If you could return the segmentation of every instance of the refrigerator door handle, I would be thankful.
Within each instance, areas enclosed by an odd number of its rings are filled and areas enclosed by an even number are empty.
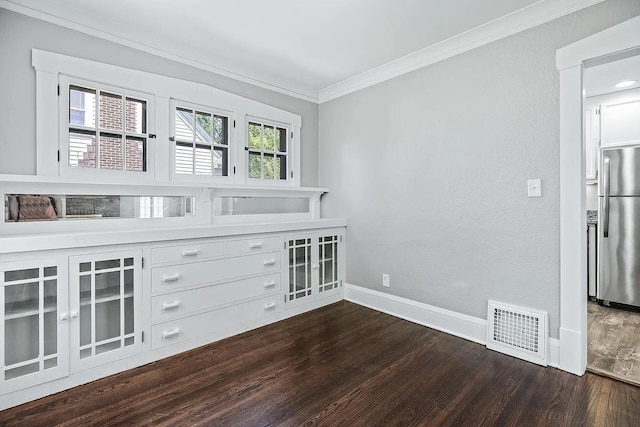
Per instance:
[[[609,206],[610,184],[610,157],[605,155],[603,159],[603,172],[602,176],[603,180],[603,208],[602,217],[603,237],[608,239],[609,229]]]

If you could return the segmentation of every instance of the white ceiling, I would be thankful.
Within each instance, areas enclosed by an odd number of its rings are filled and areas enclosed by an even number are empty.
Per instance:
[[[374,84],[382,79],[374,73],[400,75],[399,66],[405,61],[425,65],[447,57],[444,51],[450,50],[452,55],[603,0],[286,0],[0,0],[0,6],[161,55],[310,100],[320,101],[324,90],[328,99],[361,87],[364,82],[354,82],[359,78]],[[429,60],[429,49],[434,50],[435,56]],[[396,69],[384,70],[395,63]]]
[[[586,95],[588,97],[638,88],[640,87],[640,55],[632,56],[631,57],[585,69],[584,84]],[[636,81],[634,85],[623,88],[616,88],[615,85],[624,81]]]

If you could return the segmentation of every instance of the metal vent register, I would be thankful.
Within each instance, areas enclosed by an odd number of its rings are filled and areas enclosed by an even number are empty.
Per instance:
[[[488,302],[488,325],[487,348],[545,366],[547,362],[548,312],[535,311],[492,301]]]

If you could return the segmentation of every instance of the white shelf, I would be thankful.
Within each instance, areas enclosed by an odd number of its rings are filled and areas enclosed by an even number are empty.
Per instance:
[[[95,301],[96,304],[119,300],[121,296],[119,290],[116,292],[97,292],[98,295],[96,296]],[[85,306],[91,304],[91,297],[81,296],[80,299],[80,306]],[[133,298],[133,292],[128,292],[124,294],[124,298]],[[83,295],[90,292],[82,292]]]
[[[40,313],[38,300],[28,300],[26,301],[18,301],[11,303],[5,303],[5,313],[7,313],[7,306],[12,305],[12,307],[9,314],[5,314],[4,319],[8,320],[27,317],[37,315]],[[56,297],[45,297],[44,308],[44,313],[56,311],[57,309]]]
[[[216,183],[194,182],[172,182],[168,181],[146,182],[123,183],[119,182],[79,182],[75,179],[62,178],[58,177],[46,177],[35,175],[26,175],[0,174],[0,184],[8,183],[29,184],[48,184],[71,185],[79,187],[86,187],[95,186],[104,188],[108,187],[127,188],[139,188],[143,189],[156,188],[173,188],[194,189],[217,190],[238,190],[239,192],[256,191],[285,192],[326,193],[330,190],[326,188],[285,186],[263,185],[245,185]]]

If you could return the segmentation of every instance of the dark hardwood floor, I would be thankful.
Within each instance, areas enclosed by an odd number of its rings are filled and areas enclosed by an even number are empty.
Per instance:
[[[0,425],[48,426],[59,425],[150,425],[281,426],[320,425],[369,426],[384,424],[406,426],[490,426],[640,425],[640,388],[588,373],[581,378],[552,368],[545,368],[488,350],[482,346],[344,301],[339,303],[142,367],[0,412]]]

